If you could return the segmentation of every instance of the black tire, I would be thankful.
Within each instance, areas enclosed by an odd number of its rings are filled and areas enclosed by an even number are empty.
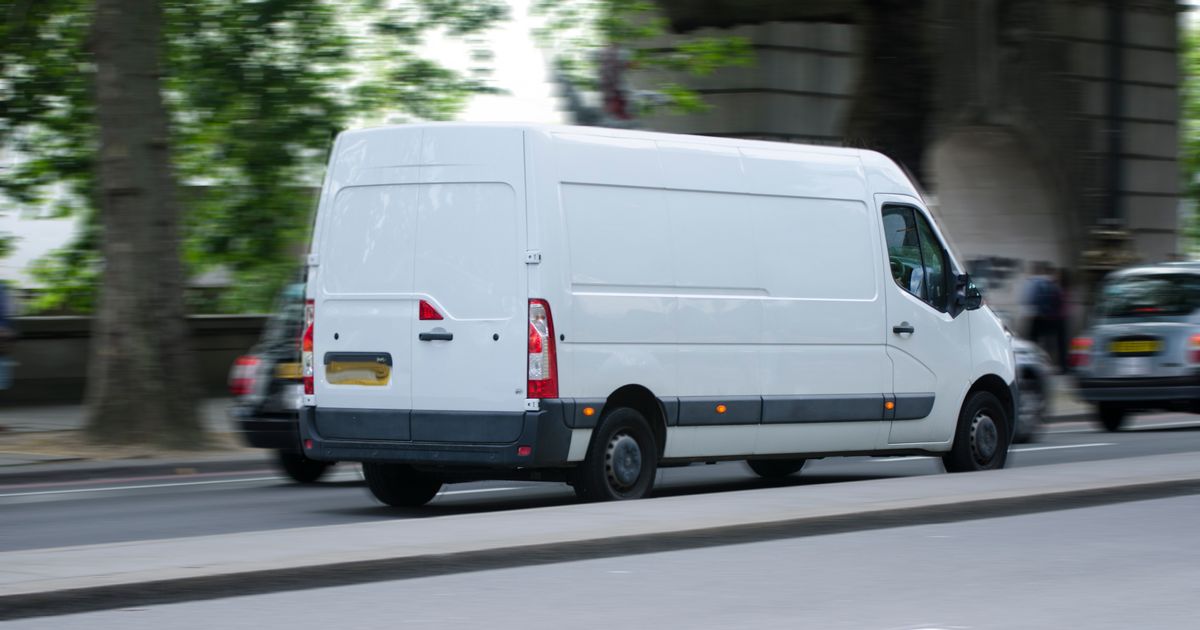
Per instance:
[[[437,494],[443,484],[441,480],[428,474],[415,470],[411,466],[403,464],[363,463],[362,468],[365,481],[372,494],[382,503],[395,507],[417,507],[425,505]]]
[[[781,479],[799,472],[804,465],[806,461],[805,459],[772,459],[770,460],[748,460],[747,463],[750,469],[759,476],[768,479]]]
[[[317,461],[309,459],[302,454],[283,451],[277,451],[277,464],[288,477],[301,484],[309,484],[314,483],[320,479],[332,464],[328,462]]]
[[[1098,414],[1100,423],[1108,432],[1115,432],[1120,430],[1124,423],[1127,415],[1127,410],[1119,404],[1115,403],[1099,403]]]
[[[964,472],[999,469],[1005,466],[1011,434],[1011,424],[1005,409],[995,395],[985,391],[979,391],[968,397],[961,411],[951,451],[942,457],[947,472]]]
[[[573,471],[572,484],[578,497],[587,501],[601,501],[639,499],[648,495],[652,487],[657,468],[657,446],[648,423],[638,411],[628,408],[617,408],[603,418],[594,433],[585,458]]]

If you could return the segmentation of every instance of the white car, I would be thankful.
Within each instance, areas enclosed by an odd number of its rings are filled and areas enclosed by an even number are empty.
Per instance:
[[[595,128],[451,123],[379,128],[341,133],[334,147],[319,205],[310,254],[302,360],[306,392],[299,426],[305,457],[327,461],[360,461],[374,496],[391,505],[423,505],[449,480],[515,478],[568,481],[585,500],[640,498],[650,491],[657,467],[720,460],[748,460],[761,475],[791,474],[812,456],[938,454],[950,471],[1001,468],[1014,430],[1014,359],[1009,337],[953,257],[919,194],[901,169],[878,152]]]

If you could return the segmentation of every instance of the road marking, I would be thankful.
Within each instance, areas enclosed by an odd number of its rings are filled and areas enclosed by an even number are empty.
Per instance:
[[[465,490],[445,491],[439,492],[437,496],[459,495],[466,494],[486,493],[495,492],[524,489],[529,487],[502,487],[498,488],[489,488]]]
[[[1195,421],[1181,421],[1179,422],[1174,422],[1134,425],[1127,427],[1128,430],[1151,429],[1165,428],[1188,427],[1200,428],[1200,424]]]
[[[1087,444],[1061,445],[1051,446],[1018,447],[1010,448],[1010,453],[1017,452],[1027,452],[1066,449],[1110,446],[1116,443],[1089,443]],[[914,456],[892,457],[883,457],[874,459],[875,462],[897,462],[935,459],[937,456]]]
[[[1023,447],[1010,449],[1010,452],[1027,452],[1064,449],[1097,447],[1110,446],[1115,445],[1115,443],[1090,443],[1088,444],[1062,445],[1052,446],[1028,447]]]
[[[9,497],[68,494],[145,489],[190,486],[256,482],[278,480],[283,478],[279,476],[271,476],[225,480],[214,480],[153,484],[107,487],[38,491],[0,494],[0,498]]]

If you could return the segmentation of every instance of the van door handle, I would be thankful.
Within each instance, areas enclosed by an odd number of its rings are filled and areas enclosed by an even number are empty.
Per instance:
[[[453,333],[447,332],[421,332],[418,336],[420,341],[451,341],[453,338]]]
[[[893,333],[898,334],[912,334],[915,332],[915,328],[907,322],[901,322],[901,324],[892,327]]]

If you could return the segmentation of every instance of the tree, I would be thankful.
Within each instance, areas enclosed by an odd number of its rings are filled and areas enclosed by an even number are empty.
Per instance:
[[[479,32],[507,15],[503,0],[275,0],[256,2],[229,0],[163,0],[163,85],[185,218],[183,247],[189,274],[219,265],[232,271],[235,281],[218,306],[228,313],[266,309],[280,284],[295,276],[295,252],[307,235],[313,203],[312,191],[333,135],[347,125],[370,122],[449,118],[474,94],[492,91],[487,85],[424,58],[419,48],[426,34],[436,30],[459,39]],[[0,103],[0,144],[23,158],[0,184],[0,192],[21,206],[52,205],[57,215],[74,214],[84,219],[84,228],[72,245],[34,265],[33,274],[48,290],[34,307],[48,311],[90,312],[94,305],[100,246],[93,203],[95,140],[90,82],[92,58],[83,43],[92,17],[91,0],[0,0]]]
[[[615,86],[603,85],[616,64],[643,72],[654,72],[658,76],[653,89],[619,106],[631,108],[630,115],[644,114],[660,109],[676,113],[703,111],[707,107],[698,93],[674,79],[689,75],[705,76],[722,67],[751,65],[754,57],[748,41],[741,37],[678,36],[665,45],[662,37],[668,33],[668,23],[654,3],[647,0],[536,0],[533,11],[546,17],[546,23],[538,32],[538,38],[555,53],[560,77],[572,92],[610,92]],[[623,111],[614,118],[625,117]]]
[[[180,447],[199,444],[182,294],[188,272],[219,263],[234,270],[240,305],[266,305],[280,282],[296,273],[298,245],[308,232],[312,198],[308,183],[321,165],[333,134],[352,120],[369,120],[389,111],[412,117],[444,118],[471,94],[488,88],[420,56],[417,51],[424,33],[437,28],[455,37],[476,32],[504,16],[504,6],[496,0],[342,0],[159,0],[8,0],[0,10],[0,144],[23,157],[0,189],[21,204],[55,202],[60,211],[82,215],[85,228],[74,245],[41,263],[34,273],[53,284],[52,298],[83,310],[97,307],[89,373],[89,435],[104,441],[151,441]],[[104,286],[96,300],[96,277]]]
[[[1186,228],[1190,238],[1192,251],[1200,250],[1200,30],[1194,21],[1184,19],[1180,34],[1182,87],[1182,112],[1181,120],[1182,128],[1180,154],[1184,184],[1183,188],[1186,198],[1190,203],[1193,214],[1191,225]]]
[[[97,158],[97,204],[102,223],[103,287],[93,326],[92,353],[88,374],[89,434],[96,440],[119,442],[157,442],[172,446],[190,446],[203,439],[196,412],[191,356],[183,304],[184,274],[179,254],[181,216],[171,159],[169,121],[163,98],[161,64],[163,16],[160,4],[141,0],[96,0],[89,41],[95,65],[95,120],[99,135]]]

